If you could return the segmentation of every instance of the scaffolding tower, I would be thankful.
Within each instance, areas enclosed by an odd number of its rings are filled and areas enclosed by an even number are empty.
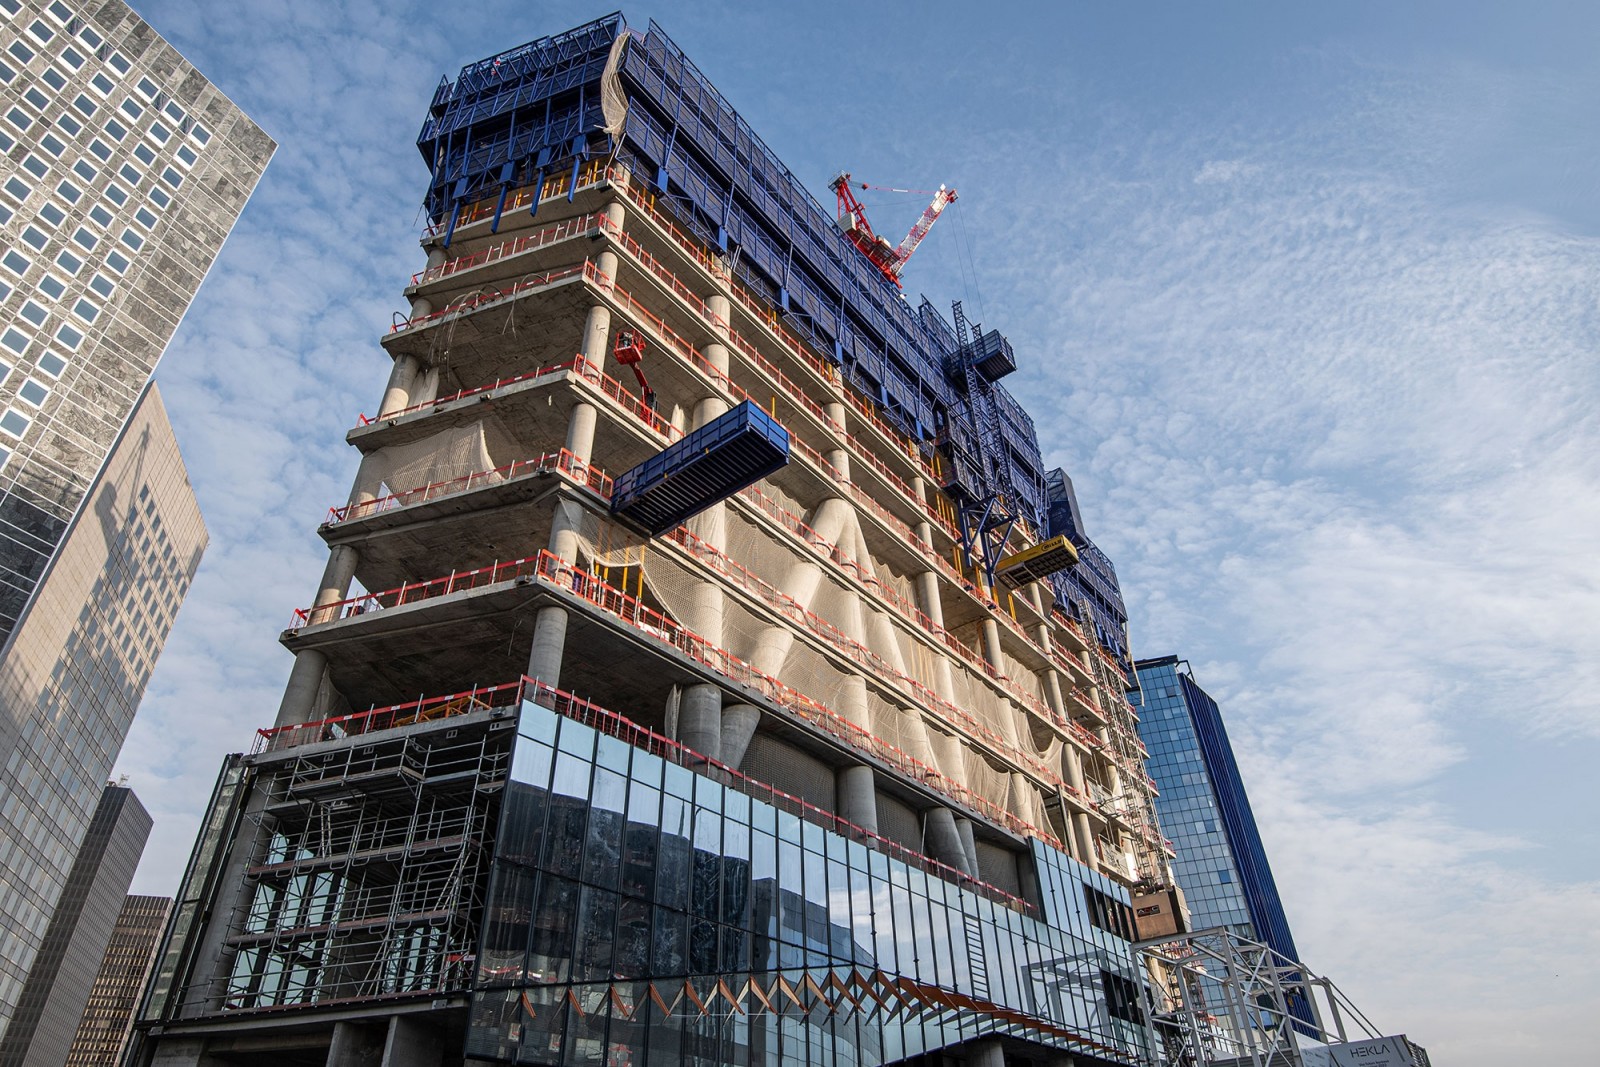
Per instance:
[[[461,704],[431,709],[428,720],[381,730],[369,744],[284,737],[285,750],[258,754],[252,764],[262,802],[244,816],[251,833],[244,883],[226,928],[224,960],[210,984],[190,990],[210,1010],[246,1011],[465,990],[471,975],[492,841],[514,719],[490,709],[473,710]]]

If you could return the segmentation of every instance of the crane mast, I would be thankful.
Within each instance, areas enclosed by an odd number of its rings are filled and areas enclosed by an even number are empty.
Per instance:
[[[902,285],[900,275],[905,263],[927,235],[946,207],[957,198],[956,190],[942,185],[932,193],[933,199],[901,242],[894,246],[872,229],[863,206],[853,192],[851,174],[842,171],[830,184],[838,201],[838,224],[852,242],[878,269],[884,277],[898,288]],[[886,188],[859,183],[861,189]],[[927,192],[916,190],[888,189],[894,192]]]

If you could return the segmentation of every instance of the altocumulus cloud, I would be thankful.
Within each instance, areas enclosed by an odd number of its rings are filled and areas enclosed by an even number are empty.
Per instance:
[[[1593,354],[1600,342],[1600,243],[1524,213],[1440,202],[1387,153],[1383,98],[1353,104],[1338,127],[1276,131],[1261,164],[1216,160],[1215,129],[1172,138],[1171,153],[1130,166],[1078,143],[1039,161],[1037,180],[1067,187],[1021,220],[993,222],[1011,240],[1075,250],[1046,272],[997,260],[979,269],[1010,284],[986,293],[1028,358],[1022,375],[1047,454],[1074,470],[1092,531],[1117,562],[1131,604],[1136,652],[1185,654],[1225,709],[1297,937],[1308,963],[1341,981],[1383,1026],[1408,1029],[1454,1062],[1578,1062],[1591,1046],[1575,1024],[1598,978],[1600,887],[1535,873],[1529,851],[1564,847],[1561,811],[1530,809],[1526,835],[1477,832],[1435,796],[1441,774],[1461,768],[1508,800],[1534,783],[1497,773],[1498,738],[1591,745],[1599,733],[1600,638],[1600,430]],[[1568,783],[1553,794],[1581,818],[1594,799],[1583,783]],[[1409,84],[1406,95],[1449,91],[1444,85]]]

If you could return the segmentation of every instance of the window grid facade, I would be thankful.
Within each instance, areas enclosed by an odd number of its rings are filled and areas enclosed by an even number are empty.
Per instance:
[[[134,1010],[145,985],[172,903],[171,898],[130,894],[125,899],[66,1060],[67,1067],[116,1067],[126,1040]]]
[[[1194,930],[1224,925],[1240,936],[1264,942],[1291,960],[1298,958],[1249,802],[1216,704],[1193,680],[1185,664],[1174,656],[1140,661],[1137,665],[1138,688],[1130,693],[1140,712],[1140,735],[1149,751],[1148,769],[1161,791],[1156,805],[1161,826],[1175,847],[1174,874],[1186,897]]]
[[[2,0],[0,15],[0,144],[10,176],[0,187],[0,641],[12,630],[157,361],[271,152],[272,143],[119,0],[76,5]]]

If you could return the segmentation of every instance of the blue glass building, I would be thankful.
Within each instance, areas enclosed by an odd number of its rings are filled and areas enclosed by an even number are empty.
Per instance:
[[[1295,946],[1217,703],[1194,680],[1188,664],[1174,655],[1136,662],[1137,687],[1129,693],[1140,713],[1140,734],[1150,753],[1147,767],[1161,790],[1156,804],[1160,825],[1175,847],[1174,874],[1186,897],[1194,930],[1224,925],[1243,936],[1265,943],[1288,959],[1298,960]]]

